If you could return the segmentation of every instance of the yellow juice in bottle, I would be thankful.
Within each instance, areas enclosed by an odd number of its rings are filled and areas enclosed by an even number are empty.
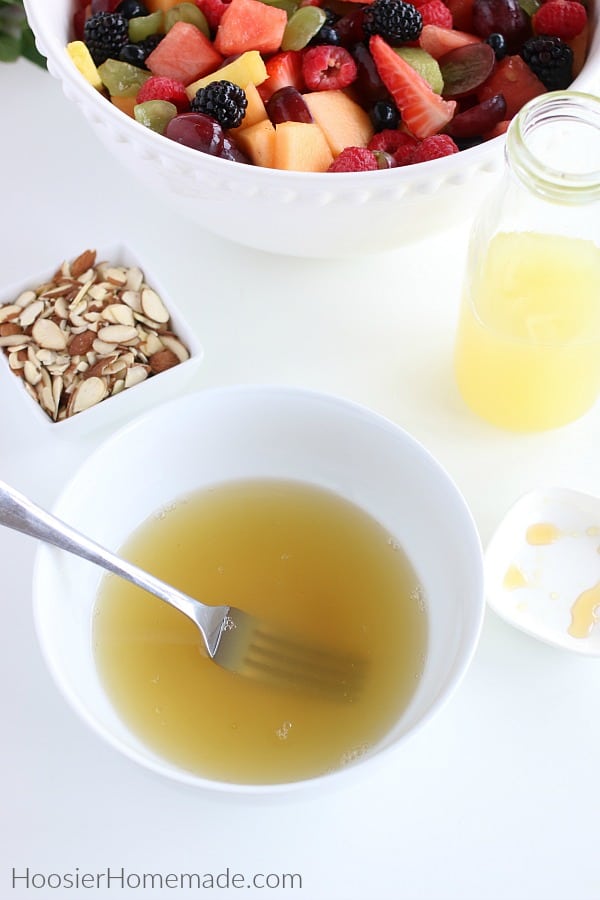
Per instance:
[[[500,233],[493,237],[477,273],[463,296],[456,343],[455,366],[458,385],[464,399],[474,412],[492,423],[512,430],[533,431],[557,427],[578,418],[593,405],[600,391],[600,248],[591,240],[530,232]]]

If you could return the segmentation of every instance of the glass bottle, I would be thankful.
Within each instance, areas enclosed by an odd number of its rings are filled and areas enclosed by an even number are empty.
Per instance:
[[[594,404],[600,393],[600,97],[578,92],[561,91],[544,94],[529,102],[512,121],[507,132],[505,172],[476,217],[471,235],[455,351],[456,378],[462,396],[471,410],[495,425],[515,431],[539,431],[561,426],[580,417]]]

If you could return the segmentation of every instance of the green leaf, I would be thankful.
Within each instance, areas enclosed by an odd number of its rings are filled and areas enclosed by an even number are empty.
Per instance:
[[[31,62],[43,68],[47,68],[47,63],[46,59],[38,50],[36,46],[34,36],[31,30],[28,28],[22,33],[21,48],[21,52],[22,56]]]
[[[5,32],[0,32],[0,62],[13,62],[17,60],[21,53],[21,40],[12,35]]]

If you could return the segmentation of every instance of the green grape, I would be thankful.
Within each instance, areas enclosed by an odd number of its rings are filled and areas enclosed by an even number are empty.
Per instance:
[[[164,100],[151,100],[135,105],[133,110],[135,119],[143,125],[160,134],[164,134],[168,124],[177,114],[177,108],[174,104]]]
[[[298,8],[298,0],[262,0],[266,5],[285,10],[289,19],[295,12]]]
[[[128,97],[135,97],[141,87],[150,76],[149,72],[128,63],[112,59],[108,59],[98,67],[98,72],[103,83],[111,96]]]
[[[300,50],[307,46],[310,41],[318,32],[326,20],[326,12],[319,7],[307,6],[297,9],[290,18],[285,29],[281,46],[283,51]]]
[[[183,2],[164,12],[164,26],[166,33],[170,30],[176,22],[181,21],[196,26],[206,37],[210,37],[210,31],[207,19],[202,11],[195,3],[189,2]]]
[[[541,5],[540,0],[518,0],[519,5],[524,12],[531,17],[537,12]]]
[[[133,17],[129,21],[128,29],[130,42],[135,43],[143,40],[151,35],[164,31],[164,15],[162,11],[157,11],[146,16]]]

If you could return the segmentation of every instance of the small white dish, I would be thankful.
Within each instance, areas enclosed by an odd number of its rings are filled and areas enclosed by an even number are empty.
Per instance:
[[[170,327],[189,352],[188,359],[112,396],[68,418],[55,422],[26,391],[21,379],[11,371],[5,351],[0,348],[0,376],[8,385],[7,389],[13,396],[15,405],[24,404],[40,427],[56,436],[67,437],[82,435],[111,424],[125,421],[170,398],[178,395],[196,372],[203,359],[203,349],[201,344],[174,301],[140,255],[122,242],[106,247],[97,247],[96,261],[107,261],[116,266],[139,267],[143,272],[145,282],[158,293],[170,315]],[[56,259],[53,266],[0,289],[0,306],[12,303],[21,292],[31,289],[50,281],[63,261]],[[65,255],[63,259],[72,260],[85,248],[81,247],[76,251]]]
[[[507,513],[490,541],[485,554],[486,595],[489,606],[506,621],[523,631],[547,643],[589,656],[600,656],[600,498],[566,488],[549,487],[525,494]]]

